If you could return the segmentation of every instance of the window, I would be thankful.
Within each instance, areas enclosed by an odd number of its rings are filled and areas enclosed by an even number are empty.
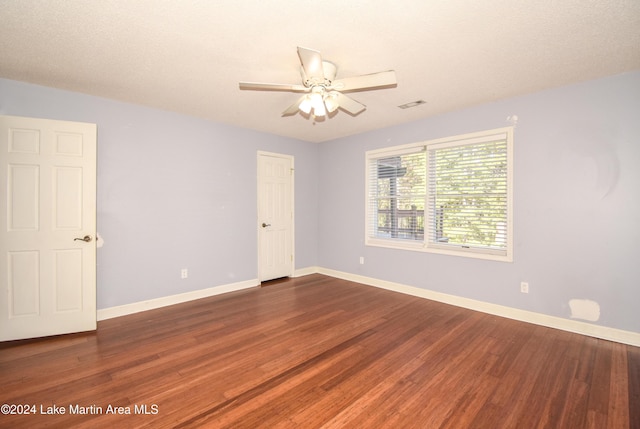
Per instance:
[[[505,261],[512,261],[512,154],[513,128],[501,129],[366,152],[367,184],[366,244],[371,245],[409,249]]]

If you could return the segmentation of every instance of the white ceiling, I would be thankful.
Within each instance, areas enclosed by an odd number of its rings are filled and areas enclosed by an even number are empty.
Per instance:
[[[179,112],[219,122],[314,142],[319,142],[402,123],[469,106],[562,85],[640,69],[640,0],[197,0],[2,0],[0,4],[0,77],[55,87]],[[398,80],[398,87],[349,94],[368,108],[356,118],[340,110],[333,118],[315,122],[300,115],[281,117],[281,113],[300,96],[291,92],[239,91],[238,81],[254,81],[301,84],[296,49],[297,45],[321,51],[324,59],[338,64],[338,78],[394,69]],[[428,103],[404,111],[396,106],[422,98]]]

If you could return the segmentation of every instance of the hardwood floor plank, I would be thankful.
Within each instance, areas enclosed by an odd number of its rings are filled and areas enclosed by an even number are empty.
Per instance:
[[[99,322],[98,332],[0,344],[0,403],[31,404],[47,408],[54,405],[67,409],[65,415],[0,415],[0,427],[21,428],[47,427],[102,428],[120,427],[189,428],[422,428],[640,428],[640,349],[511,320],[316,274],[273,282],[269,286],[240,291]],[[129,410],[130,414],[107,414],[108,406]],[[74,414],[80,407],[102,409],[98,413]]]
[[[567,399],[569,396],[569,391],[577,370],[577,361],[571,358],[568,353],[563,360],[554,359],[550,364],[552,366],[550,371],[544,371],[549,375],[546,377],[549,384],[546,390],[547,394],[542,408],[539,414],[539,418],[536,427],[540,429],[546,428],[563,427],[571,427],[575,422],[568,418],[566,412]],[[566,347],[571,347],[568,343]]]
[[[640,429],[640,348],[630,347],[626,347],[627,351],[628,375],[627,373],[628,387],[629,423],[630,429]],[[613,406],[617,406],[614,403]]]
[[[629,421],[629,390],[627,381],[628,371],[628,366],[626,348],[623,344],[611,343],[612,348],[611,357],[611,372],[609,394],[609,400],[606,427],[611,429],[626,426]],[[640,401],[636,404],[640,407]]]
[[[589,396],[588,408],[594,419],[600,420],[599,416],[606,416],[609,406],[609,399],[611,379],[612,361],[611,357],[612,351],[612,342],[602,341],[597,350],[592,373],[592,388],[590,389]],[[606,419],[604,425],[606,427]]]

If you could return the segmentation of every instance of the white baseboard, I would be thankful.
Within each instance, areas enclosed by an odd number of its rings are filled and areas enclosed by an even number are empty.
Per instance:
[[[308,267],[296,270],[295,271],[293,277],[298,277],[319,273],[320,268],[316,266],[311,266],[313,267]]]
[[[640,333],[628,331],[591,324],[575,320],[561,318],[485,302],[442,293],[397,283],[319,267],[317,272],[329,276],[385,289],[431,300],[507,318],[593,337],[630,345],[635,346],[640,346]]]
[[[256,279],[252,279],[245,281],[229,284],[168,296],[129,304],[97,310],[97,320],[99,321],[144,311],[181,303],[189,301],[221,294],[240,290],[258,286],[261,283]]]
[[[252,279],[246,281],[213,287],[205,289],[194,291],[143,301],[97,310],[97,320],[100,321],[154,309],[198,299],[258,286],[260,285],[259,279]],[[295,270],[293,277],[298,277],[318,273],[319,267],[309,267]]]

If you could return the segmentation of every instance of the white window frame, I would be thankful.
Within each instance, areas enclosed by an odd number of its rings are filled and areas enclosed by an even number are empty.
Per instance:
[[[365,245],[371,246],[409,250],[506,262],[513,262],[513,127],[501,128],[409,144],[367,151],[365,155]],[[504,136],[506,143],[507,172],[506,183],[507,187],[506,222],[506,236],[505,249],[500,251],[491,249],[473,248],[459,245],[430,243],[427,226],[432,221],[428,204],[429,189],[427,189],[425,200],[424,224],[425,224],[424,236],[422,240],[387,238],[372,236],[373,227],[371,223],[375,220],[377,211],[370,202],[373,195],[372,183],[370,175],[370,164],[381,158],[397,156],[425,150],[428,155],[430,149],[477,143],[490,139],[496,136]],[[427,170],[427,187],[428,185],[428,156],[426,154]]]

